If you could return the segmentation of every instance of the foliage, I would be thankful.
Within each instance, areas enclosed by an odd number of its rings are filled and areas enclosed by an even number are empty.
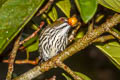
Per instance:
[[[45,0],[9,0],[0,0],[1,1],[0,6],[0,54],[2,54],[2,53],[8,45],[17,35],[25,26],[26,24],[30,22],[31,19],[39,9],[45,2]],[[95,14],[97,10],[98,4],[99,3],[105,7],[114,10],[112,11],[120,12],[120,1],[118,0],[82,0],[74,0],[75,5],[77,8],[77,10],[80,14],[80,16],[84,23],[86,24],[92,19]],[[71,14],[72,7],[71,0],[58,0],[53,6],[48,9],[48,11],[41,15],[46,15],[48,19],[53,22],[57,20],[58,19],[60,14],[59,13],[60,11],[56,10],[59,8],[64,15],[68,18],[74,14]],[[120,69],[120,53],[119,55],[120,49],[120,44],[116,41],[111,41],[111,42],[94,45],[98,48],[102,51],[103,51],[105,55],[109,58],[111,62],[116,65],[116,67]],[[39,40],[38,36],[36,37],[35,37],[24,44],[22,45],[25,47],[28,52],[32,52],[37,50],[38,48]],[[84,35],[85,31],[83,30],[82,32],[81,29],[78,33],[76,38],[80,38]],[[78,73],[76,74],[81,75],[83,75],[84,74]],[[91,80],[88,78],[84,80]],[[42,19],[41,16],[40,19]],[[69,80],[71,79],[66,79]],[[66,78],[68,78],[67,76]],[[64,75],[65,77],[65,74]]]
[[[14,38],[22,29],[28,22],[39,8],[42,4],[43,4],[44,0],[39,0],[41,1],[35,0],[34,1],[28,0],[7,0],[7,1],[2,4],[1,3],[0,14],[0,53],[4,52],[3,51],[7,46]]]
[[[75,0],[76,5],[80,13],[81,17],[86,24],[94,15],[96,11],[97,7],[97,0]]]
[[[98,0],[100,4],[110,9],[112,9],[112,10],[120,13],[120,1],[118,0]]]
[[[87,80],[91,80],[89,77],[84,74],[79,72],[75,72],[76,75],[82,77],[82,79]],[[71,78],[64,73],[61,74],[67,79],[65,80],[73,80]]]

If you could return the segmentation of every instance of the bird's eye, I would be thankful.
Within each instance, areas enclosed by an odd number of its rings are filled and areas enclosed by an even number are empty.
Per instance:
[[[62,18],[61,17],[61,21],[64,21],[66,19]]]
[[[62,17],[57,20],[59,21],[63,21],[61,22],[68,20],[64,17]]]

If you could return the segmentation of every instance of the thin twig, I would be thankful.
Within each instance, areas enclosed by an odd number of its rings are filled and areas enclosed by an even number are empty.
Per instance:
[[[75,38],[75,36],[77,32],[80,28],[81,27],[81,23],[79,22],[78,21],[78,25],[71,33],[71,34],[68,39],[69,41],[70,44]]]
[[[88,26],[88,33],[92,31],[94,26],[94,23],[92,19],[92,23]]]
[[[104,23],[95,29],[90,33],[88,33],[80,39],[76,41],[67,48],[62,52],[59,54],[55,56],[49,60],[45,62],[44,62],[41,64],[28,71],[14,79],[12,80],[30,80],[38,76],[39,75],[40,75],[46,71],[50,70],[50,69],[55,67],[56,66],[55,63],[57,60],[63,61],[73,55],[79,51],[83,50],[85,48],[94,42],[92,41],[94,40],[102,34],[106,32],[107,32],[108,27],[109,29],[113,27],[119,23],[120,23],[120,14],[115,14],[112,18],[108,20]]]
[[[34,60],[30,60],[24,59],[26,60],[15,60],[15,64],[30,64],[34,65],[38,64],[39,60],[39,59]],[[5,63],[9,63],[9,60],[4,60],[1,62]]]
[[[116,32],[110,29],[107,31],[112,34],[114,36],[120,40],[120,35]]]
[[[84,80],[82,78],[78,76],[66,65],[62,62],[61,61],[57,61],[56,64],[57,66],[63,69],[68,73],[75,79],[73,80]]]
[[[53,4],[54,0],[49,0],[47,4],[35,15],[37,16],[41,15],[43,13]]]
[[[44,22],[41,22],[39,27],[33,34],[29,36],[24,40],[19,43],[20,45],[24,43],[34,37],[40,30],[44,24]]]
[[[106,41],[115,39],[115,37],[111,35],[105,35],[107,36],[102,36],[97,38],[94,40],[92,41],[95,42],[106,42]]]
[[[14,63],[14,61],[16,57],[16,53],[17,53],[19,46],[19,42],[21,34],[17,39],[12,50],[10,54],[9,62],[7,75],[6,78],[6,80],[11,80],[12,76],[12,73],[14,69],[14,65],[13,67]]]
[[[49,79],[44,79],[47,80],[56,80],[56,76],[55,75],[53,76]]]

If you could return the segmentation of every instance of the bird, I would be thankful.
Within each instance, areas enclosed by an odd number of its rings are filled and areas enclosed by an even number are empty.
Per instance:
[[[59,53],[59,52],[63,51],[67,46],[69,41],[68,37],[69,39],[69,33],[71,30],[71,28],[77,24],[77,18],[73,16],[73,17],[66,19],[68,18],[62,17],[57,20],[52,24],[48,25],[43,29],[42,30],[39,36],[39,53],[40,61],[46,61],[48,60]]]

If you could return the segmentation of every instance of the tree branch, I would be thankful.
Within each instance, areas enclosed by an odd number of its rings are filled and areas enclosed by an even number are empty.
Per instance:
[[[82,77],[77,76],[69,67],[62,62],[61,61],[57,61],[56,64],[56,65],[64,70],[74,78],[74,80],[83,80]]]
[[[96,43],[97,42],[104,42],[110,40],[116,39],[114,36],[110,35],[105,35],[107,36],[103,36],[96,38],[98,39],[96,39],[92,41]]]
[[[55,75],[53,76],[49,79],[44,79],[47,80],[56,80],[56,76]]]
[[[24,43],[37,35],[37,34],[40,30],[44,24],[44,22],[41,22],[39,27],[38,28],[33,34],[29,36],[25,39],[23,41],[19,42],[19,45],[25,44]]]
[[[21,34],[17,39],[12,50],[10,54],[9,62],[7,75],[6,80],[11,80],[12,76],[12,73],[14,69],[14,61],[16,57],[16,54],[20,45],[19,44]]]
[[[45,12],[49,7],[53,4],[54,0],[49,0],[47,4],[38,12],[36,16],[38,16]]]
[[[51,70],[49,69],[54,68],[55,64],[56,61],[58,60],[63,61],[69,57],[73,55],[79,51],[80,51],[85,48],[89,45],[93,43],[93,40],[100,36],[102,34],[106,32],[107,32],[107,30],[113,27],[119,23],[120,23],[120,14],[115,14],[112,18],[107,20],[106,22],[99,26],[95,29],[88,33],[83,37],[72,44],[62,52],[56,56],[55,56],[51,59],[46,62],[43,63],[35,67],[27,72],[26,72],[23,74],[12,80],[30,80],[38,76],[39,75],[40,75],[46,71]]]
[[[107,31],[112,34],[114,36],[120,40],[120,35],[116,32],[110,29]]]

